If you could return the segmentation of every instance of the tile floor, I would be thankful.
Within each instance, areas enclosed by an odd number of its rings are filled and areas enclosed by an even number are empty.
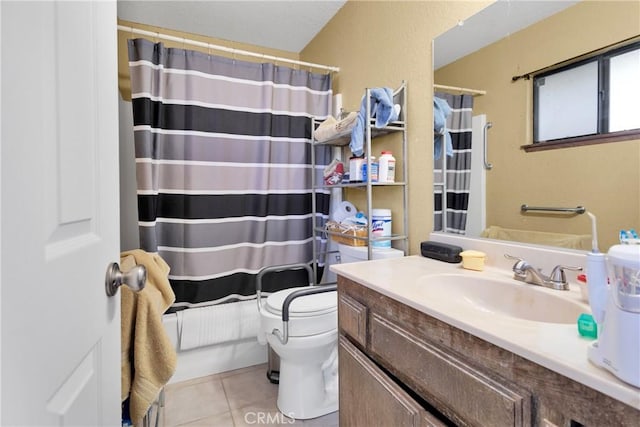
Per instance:
[[[231,427],[273,425],[291,425],[321,427],[338,427],[338,412],[310,420],[294,420],[283,416],[276,408],[277,387],[266,378],[267,364],[263,364],[169,385],[165,389],[165,401],[161,416],[159,426],[168,427]],[[153,416],[151,424],[153,426],[155,421]]]

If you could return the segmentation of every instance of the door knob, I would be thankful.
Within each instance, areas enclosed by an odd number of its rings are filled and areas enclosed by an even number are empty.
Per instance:
[[[125,273],[121,271],[118,263],[110,263],[107,269],[105,280],[105,288],[107,296],[111,297],[116,294],[118,289],[122,284],[126,284],[128,286],[135,292],[141,291],[145,286],[147,274],[145,266],[139,265],[135,266]]]

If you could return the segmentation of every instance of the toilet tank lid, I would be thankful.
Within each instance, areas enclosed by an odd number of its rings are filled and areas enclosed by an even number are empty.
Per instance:
[[[290,317],[310,316],[323,314],[337,310],[337,291],[327,292],[303,296],[294,299],[289,308]],[[272,314],[281,314],[284,301],[289,294],[297,290],[309,288],[308,286],[285,289],[274,293],[267,298],[266,307]]]
[[[350,256],[354,258],[362,259],[363,261],[367,260],[368,254],[368,246],[353,246],[341,244],[338,244],[338,248],[341,255],[345,256]],[[382,259],[402,257],[404,256],[404,251],[392,248],[374,247],[372,253],[372,259]]]

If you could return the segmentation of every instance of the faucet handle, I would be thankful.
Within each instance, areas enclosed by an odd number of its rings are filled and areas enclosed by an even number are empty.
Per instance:
[[[560,284],[567,284],[566,276],[565,274],[565,270],[577,271],[581,271],[584,269],[581,267],[572,266],[556,265],[550,274],[549,281]]]
[[[528,266],[528,264],[523,258],[514,256],[509,254],[504,254],[504,257],[508,259],[512,259],[517,261],[513,266],[512,268],[514,272],[519,273],[521,274],[526,266]]]

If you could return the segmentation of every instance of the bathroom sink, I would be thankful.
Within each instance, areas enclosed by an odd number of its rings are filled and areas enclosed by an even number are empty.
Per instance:
[[[432,306],[445,310],[458,307],[466,311],[470,310],[531,321],[539,322],[569,324],[575,323],[579,315],[589,311],[588,306],[559,295],[565,291],[551,290],[533,285],[525,284],[510,280],[460,274],[438,274],[421,277],[416,283],[416,297],[425,299]]]

